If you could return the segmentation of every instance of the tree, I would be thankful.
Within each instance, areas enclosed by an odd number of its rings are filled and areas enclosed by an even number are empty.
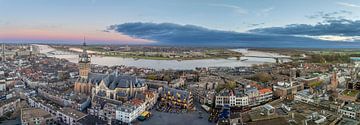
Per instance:
[[[272,80],[272,78],[270,74],[264,72],[260,72],[255,75],[255,79],[261,82],[270,82],[268,81]]]

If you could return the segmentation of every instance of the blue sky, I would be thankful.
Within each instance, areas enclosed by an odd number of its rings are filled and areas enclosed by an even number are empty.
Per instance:
[[[0,0],[0,40],[5,41],[80,41],[85,34],[91,40],[97,42],[106,41],[110,42],[139,43],[151,43],[162,42],[157,39],[145,39],[140,36],[135,37],[132,33],[113,32],[107,28],[112,25],[118,25],[137,22],[161,24],[162,23],[171,23],[179,25],[193,25],[213,30],[226,31],[233,31],[241,33],[249,33],[250,30],[262,28],[283,27],[290,24],[308,24],[313,25],[330,20],[336,20],[343,19],[355,21],[360,18],[360,0],[267,0]],[[309,36],[306,34],[301,34],[308,38],[319,39],[320,36]],[[340,41],[346,41],[346,38],[340,38]],[[326,34],[320,34],[326,37],[331,37]],[[333,37],[325,40],[333,41]],[[329,34],[334,36],[340,34]],[[111,32],[104,32],[106,30]]]

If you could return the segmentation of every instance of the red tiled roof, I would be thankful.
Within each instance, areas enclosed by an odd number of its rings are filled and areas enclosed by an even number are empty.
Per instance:
[[[267,88],[259,90],[259,93],[262,94],[272,92],[272,90]]]

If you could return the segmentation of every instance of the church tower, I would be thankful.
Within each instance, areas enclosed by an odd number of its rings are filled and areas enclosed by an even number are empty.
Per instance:
[[[85,38],[84,36],[83,51],[79,56],[79,63],[78,61],[79,67],[79,77],[75,84],[74,88],[75,92],[89,95],[91,92],[92,87],[91,84],[88,83],[88,76],[91,71],[91,69],[90,65],[91,61],[86,49],[86,45]]]
[[[86,49],[86,45],[85,38],[84,39],[83,47],[83,51],[79,56],[79,74],[81,79],[87,79],[88,77],[89,72],[90,74],[91,69],[90,65],[91,61]]]

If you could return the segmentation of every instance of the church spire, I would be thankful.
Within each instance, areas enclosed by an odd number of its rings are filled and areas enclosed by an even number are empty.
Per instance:
[[[84,35],[83,42],[83,53],[87,53],[86,46],[86,42],[85,37]]]
[[[83,48],[82,47],[83,51],[79,56],[79,63],[89,63],[90,62],[90,58],[87,52],[86,45],[85,37],[84,35]]]

